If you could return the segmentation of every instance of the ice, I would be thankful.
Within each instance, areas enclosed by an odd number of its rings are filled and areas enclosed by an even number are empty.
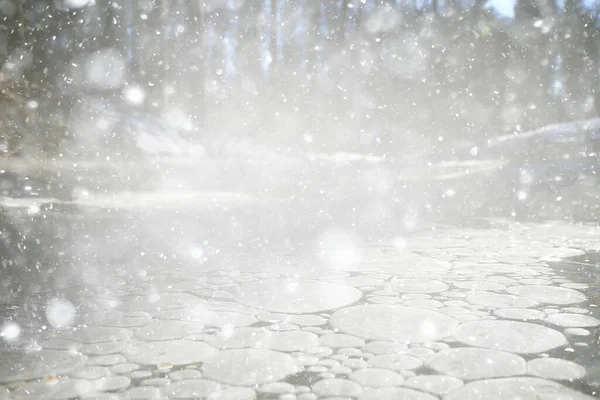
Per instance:
[[[571,361],[555,358],[539,358],[531,360],[527,363],[527,373],[530,375],[534,375],[542,378],[556,380],[567,380],[569,381],[581,379],[586,375],[586,369],[582,366]]]
[[[327,319],[317,315],[291,315],[284,320],[287,322],[292,323],[301,326],[319,326],[323,325],[327,323]]]
[[[256,400],[257,398],[255,391],[249,388],[239,387],[232,387],[215,392],[209,395],[208,400]]]
[[[220,333],[213,338],[207,339],[210,343],[217,347],[225,349],[242,348],[248,347],[269,349],[288,352],[302,350],[318,345],[318,337],[314,333],[303,331],[292,331],[276,332],[263,328],[258,328],[246,327],[237,329],[230,335]]]
[[[520,320],[524,321],[531,320],[541,320],[545,318],[546,314],[542,311],[537,310],[533,309],[519,308],[502,308],[500,309],[494,310],[494,315],[501,318],[506,319]]]
[[[376,368],[368,368],[366,369],[360,369],[349,375],[350,379],[355,381],[366,387],[384,387],[401,385],[405,379],[402,376],[395,372],[386,369]]]
[[[387,354],[377,355],[369,358],[368,365],[372,367],[390,369],[390,370],[399,371],[413,370],[421,367],[423,363],[420,359],[413,356],[408,355],[400,353],[398,354]]]
[[[524,375],[526,371],[526,361],[521,356],[506,352],[486,349],[468,348],[454,348],[441,351],[427,362],[427,366],[439,373],[452,376],[464,380],[471,380],[512,376],[517,375]]]
[[[290,393],[294,392],[295,387],[291,384],[283,382],[271,382],[273,383],[268,383],[261,386],[256,390],[261,393],[274,394],[281,394]]]
[[[390,288],[402,293],[437,293],[446,291],[449,287],[443,282],[431,279],[403,278],[394,277],[390,283]]]
[[[85,71],[86,85],[92,88],[104,90],[117,89],[123,86],[126,80],[126,66],[125,59],[119,50],[112,48],[105,48],[97,51],[86,58],[84,67]]]
[[[493,293],[483,293],[479,294],[467,295],[467,301],[473,304],[493,308],[526,308],[538,306],[540,304],[536,301],[523,297],[513,295]]]
[[[292,357],[287,354],[275,351],[264,349],[236,349],[232,350],[225,350],[210,358],[203,364],[202,371],[205,377],[221,382],[238,385],[249,386],[281,380],[289,375],[295,374],[299,369],[298,365]]]
[[[48,323],[53,327],[57,329],[68,327],[74,324],[77,314],[77,312],[74,306],[69,300],[62,298],[53,298],[48,304],[45,311]]]
[[[221,388],[220,384],[209,380],[199,379],[195,379],[193,380],[185,380],[174,382],[166,387],[165,393],[168,398],[181,399],[188,399],[207,398],[212,394],[219,391]]]
[[[533,353],[541,353],[567,344],[567,340],[563,334],[550,328],[525,322],[490,320],[482,320],[462,323],[456,330],[453,337],[458,341],[473,346],[524,354]]]
[[[216,348],[205,343],[187,340],[173,340],[171,341],[150,342],[137,344],[126,350],[125,356],[132,362],[144,365],[184,365],[203,362],[209,358],[214,356],[219,352]]]
[[[598,327],[600,324],[600,320],[593,317],[579,314],[565,313],[557,313],[551,315],[547,317],[545,321],[558,326],[570,328],[585,328]]]
[[[0,383],[6,383],[14,381],[21,381],[37,379],[41,379],[47,376],[51,376],[67,374],[84,366],[88,358],[80,354],[61,351],[44,350],[33,352],[25,352],[22,350],[0,350]]]
[[[131,400],[160,400],[162,395],[162,391],[158,388],[152,387],[146,387],[140,386],[142,387],[135,387],[128,390],[124,393],[125,398]]]
[[[435,396],[415,390],[406,388],[371,388],[364,391],[358,398],[358,400],[388,400],[392,399],[413,400],[438,400]]]
[[[361,338],[354,336],[342,334],[331,334],[327,335],[324,335],[319,338],[319,342],[321,346],[329,347],[333,348],[352,347],[361,347],[365,345],[365,341]]]
[[[135,334],[138,339],[148,341],[156,341],[180,339],[193,334],[202,332],[205,326],[196,322],[170,321],[155,321],[147,325],[138,329]]]
[[[555,382],[538,378],[518,377],[513,378],[505,378],[485,380],[469,383],[462,387],[454,390],[444,397],[444,400],[471,400],[506,399],[558,399],[581,400],[591,400],[594,398],[561,385]]]
[[[317,382],[313,385],[313,392],[321,397],[334,396],[356,397],[360,395],[363,389],[362,386],[355,382],[344,379],[325,379]]]
[[[454,283],[454,286],[463,289],[481,291],[498,291],[503,290],[507,287],[500,283],[490,281],[480,280],[472,280],[464,282],[458,282]]]
[[[506,291],[512,294],[525,297],[542,303],[560,305],[567,305],[579,303],[586,301],[587,297],[581,292],[571,289],[553,286],[524,285],[509,287]]]
[[[590,331],[582,328],[568,328],[563,332],[568,335],[573,336],[586,337],[590,335]]]
[[[281,279],[270,279],[243,284],[235,291],[234,296],[236,300],[245,305],[274,312],[297,314],[304,313],[311,313],[335,309],[357,302],[362,296],[362,292],[352,287],[343,285],[313,280]]]
[[[440,396],[442,396],[453,390],[463,386],[463,381],[454,377],[443,375],[417,375],[406,379],[404,386],[427,392]]]
[[[444,314],[424,309],[387,305],[363,305],[343,309],[335,312],[330,319],[330,324],[340,331],[367,339],[375,339],[392,340],[400,342],[417,342],[421,343],[439,340],[451,335],[458,324],[456,320]]]
[[[82,326],[77,329],[64,334],[61,338],[65,340],[71,340],[83,343],[94,343],[113,342],[126,341],[132,337],[133,333],[131,330],[123,328],[111,327],[104,327]]]

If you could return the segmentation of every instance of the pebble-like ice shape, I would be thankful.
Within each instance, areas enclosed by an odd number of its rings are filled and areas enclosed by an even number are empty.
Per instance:
[[[450,336],[458,326],[458,322],[453,318],[444,314],[425,309],[388,305],[370,304],[351,307],[336,311],[330,318],[330,323],[333,327],[343,332],[351,334],[367,339],[392,340],[398,342],[427,342],[436,341]]]
[[[195,322],[214,327],[232,326],[236,327],[249,326],[257,322],[257,320],[254,316],[237,312],[214,311],[203,307],[191,307],[184,309],[167,310],[158,313],[158,318],[166,320],[174,320]]]
[[[502,308],[494,311],[494,315],[501,318],[506,319],[523,320],[521,321],[532,320],[540,320],[545,318],[546,314],[542,311],[533,309],[523,308]]]
[[[321,316],[317,315],[290,315],[292,316],[286,317],[285,322],[295,324],[301,326],[318,326],[323,325],[327,323],[327,319]]]
[[[299,371],[298,365],[292,357],[287,354],[271,350],[263,349],[235,349],[222,351],[216,356],[212,357],[203,364],[202,371],[205,377],[221,382],[238,385],[250,386],[280,380]]]
[[[18,350],[0,350],[0,383],[6,383],[16,381],[24,381],[43,378],[47,376],[63,375],[82,367],[87,361],[87,357],[80,354],[63,351],[44,350],[33,352],[25,352]]]
[[[439,280],[412,278],[402,278],[394,277],[390,283],[390,288],[402,293],[439,293],[448,290],[449,286]]]
[[[580,314],[566,313],[557,313],[551,315],[546,318],[546,321],[555,325],[563,327],[574,328],[583,328],[596,327],[600,325],[600,320],[590,316]]]
[[[348,397],[356,397],[362,394],[363,389],[361,385],[350,380],[344,379],[324,379],[315,383],[312,388],[313,392],[321,397],[333,396]]]
[[[513,321],[489,320],[482,320],[478,321],[472,321],[461,324],[454,333],[454,338],[458,341],[473,346],[524,354],[545,352],[552,349],[565,345],[567,342],[566,337],[560,332],[544,326],[529,323]]]
[[[413,400],[437,400],[438,398],[430,394],[407,388],[392,387],[388,388],[374,388],[365,390],[358,398],[360,400],[388,400],[392,399]]]
[[[353,287],[332,283],[313,280],[298,280],[280,278],[244,283],[234,291],[234,296],[237,301],[246,305],[274,312],[297,314],[304,313],[311,313],[336,309],[357,302],[362,296],[362,292]]]
[[[249,388],[241,387],[229,387],[231,388],[223,389],[211,394],[208,398],[208,400],[256,400],[256,395],[255,391]]]
[[[301,350],[319,345],[318,336],[312,332],[302,331],[285,331],[281,332],[273,331],[263,328],[244,327],[235,329],[231,332],[226,331],[218,334],[213,338],[207,340],[215,346],[223,349],[246,348],[250,347],[255,348],[262,348],[288,352]]]
[[[586,374],[586,369],[582,366],[571,361],[557,358],[539,358],[528,361],[527,365],[527,374],[534,375],[542,378],[556,380],[575,380],[583,378]]]
[[[71,340],[83,343],[95,343],[110,342],[127,341],[132,337],[133,333],[131,330],[123,328],[111,327],[106,327],[84,326],[64,334],[61,337],[66,340]]]
[[[193,334],[202,332],[205,326],[200,323],[196,322],[170,321],[162,321],[158,320],[138,329],[135,333],[136,337],[141,340],[153,341],[168,340],[182,339],[185,337]]]
[[[349,378],[354,381],[355,381],[364,386],[371,387],[385,387],[401,385],[404,381],[404,378],[396,372],[387,369],[377,368],[366,368],[364,369],[360,369],[350,374]]]
[[[539,378],[521,377],[515,377],[511,378],[504,378],[476,381],[452,391],[444,397],[444,400],[480,400],[503,399],[558,399],[581,400],[591,400],[595,398],[566,387],[555,382]]]
[[[452,348],[440,352],[429,360],[427,364],[430,368],[441,374],[452,376],[464,380],[471,380],[512,376],[517,375],[524,375],[526,371],[526,361],[520,356],[510,353],[495,350],[475,348]]]
[[[440,396],[444,395],[453,390],[463,386],[463,381],[455,377],[444,375],[418,375],[406,379],[404,386],[427,392]]]
[[[185,340],[174,340],[170,341],[148,342],[135,345],[125,351],[125,356],[132,362],[144,365],[185,365],[199,362],[203,362],[217,354],[218,350],[214,347],[205,343],[201,342]]]
[[[480,293],[467,296],[467,301],[472,304],[479,305],[490,308],[526,308],[538,306],[540,304],[536,301],[523,297],[514,295],[494,293],[488,292],[490,293]]]
[[[382,355],[377,355],[369,358],[368,365],[372,367],[388,369],[396,371],[400,371],[413,370],[419,368],[423,365],[423,361],[416,357],[410,355],[402,354],[384,354]]]
[[[471,281],[459,282],[454,283],[454,287],[455,286],[462,289],[473,290],[492,291],[499,290],[503,290],[507,287],[505,285],[500,283],[484,280],[469,280]]]
[[[187,399],[208,398],[210,395],[220,391],[221,387],[218,383],[209,380],[201,379],[194,379],[192,380],[183,380],[171,383],[166,387],[165,392],[166,396],[171,399]]]
[[[523,285],[510,287],[506,291],[512,294],[525,297],[539,302],[549,304],[564,305],[580,303],[587,300],[586,296],[581,292],[571,289],[561,287],[541,285],[543,286],[531,285]]]
[[[327,334],[329,335],[324,335],[319,338],[319,345],[333,348],[354,347],[361,347],[365,345],[365,341],[361,338],[355,336],[342,334]]]

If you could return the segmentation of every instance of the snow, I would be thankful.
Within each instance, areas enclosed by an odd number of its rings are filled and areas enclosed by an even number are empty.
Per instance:
[[[495,350],[471,348],[455,348],[442,351],[427,361],[427,366],[440,374],[452,376],[464,380],[474,380],[522,375],[526,373],[526,361],[520,356],[510,353]]]
[[[460,325],[456,330],[453,337],[458,341],[467,345],[480,347],[515,353],[542,353],[567,344],[567,340],[563,334],[557,331],[547,327],[530,323],[511,321],[482,320],[476,321],[466,322]]]
[[[333,327],[343,332],[351,334],[368,339],[381,339],[394,340],[400,342],[417,342],[421,343],[439,340],[451,335],[458,324],[454,319],[443,314],[428,310],[390,305],[363,305],[338,310],[331,316],[330,323]]]
[[[64,328],[72,325],[75,321],[77,314],[77,312],[74,306],[69,300],[62,298],[53,298],[48,304],[45,310],[48,323],[55,328]]]
[[[357,302],[362,296],[362,292],[352,287],[348,286],[314,280],[274,279],[267,279],[262,281],[250,282],[240,285],[234,292],[235,299],[242,304],[274,312],[297,314],[318,312],[335,309]]]
[[[298,365],[290,355],[275,351],[264,349],[235,349],[231,350],[225,350],[205,361],[202,367],[202,371],[205,377],[217,381],[236,385],[249,386],[281,380],[287,376],[298,372]]]

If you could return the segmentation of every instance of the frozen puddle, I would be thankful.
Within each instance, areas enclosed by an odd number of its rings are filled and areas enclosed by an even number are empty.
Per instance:
[[[366,400],[373,399],[466,400],[529,398],[594,399],[600,386],[593,354],[597,353],[598,302],[587,289],[589,282],[579,281],[550,264],[553,260],[596,248],[600,234],[592,226],[532,225],[508,225],[500,229],[435,231],[412,235],[389,244],[350,250],[362,256],[362,264],[315,265],[301,257],[285,262],[287,255],[263,260],[241,260],[238,268],[171,267],[171,259],[165,265],[133,266],[137,273],[120,273],[118,290],[69,287],[60,304],[73,304],[63,313],[52,312],[56,297],[42,295],[26,307],[15,308],[0,303],[0,399],[200,399],[243,400],[259,399],[300,400],[339,399]],[[104,266],[94,279],[115,281],[115,268]]]

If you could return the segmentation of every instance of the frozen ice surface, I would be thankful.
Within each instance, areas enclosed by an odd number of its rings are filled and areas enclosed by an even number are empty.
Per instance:
[[[562,333],[544,326],[529,323],[513,321],[505,321],[484,320],[478,321],[465,322],[459,326],[454,334],[454,338],[460,342],[470,345],[515,353],[541,353],[567,344],[566,338]]]
[[[403,278],[396,278],[396,277],[391,280],[390,288],[402,293],[437,293],[446,291],[449,287],[444,283],[440,281],[429,279]]]
[[[290,355],[275,351],[264,349],[234,349],[232,350],[223,350],[203,363],[202,371],[205,377],[221,382],[238,385],[251,386],[258,384],[280,380],[299,371],[299,365]]]
[[[244,283],[235,291],[234,298],[242,304],[274,312],[297,314],[317,312],[335,309],[357,302],[362,296],[362,292],[355,288],[348,286],[314,280],[273,279]]]
[[[221,385],[211,380],[199,379],[192,379],[190,380],[183,380],[172,383],[166,387],[166,394],[168,398],[181,399],[208,398],[212,394],[220,391]]]
[[[313,385],[313,392],[321,397],[331,396],[352,397],[360,396],[364,388],[359,384],[350,380],[342,379],[324,379],[317,382]]]
[[[598,327],[600,324],[600,320],[593,317],[579,314],[561,313],[557,313],[551,315],[546,318],[546,321],[554,325],[563,327],[572,328],[585,328]]]
[[[540,304],[536,301],[524,297],[506,294],[502,294],[489,292],[490,293],[484,293],[468,295],[466,300],[472,304],[484,306],[490,308],[526,308],[538,306]]]
[[[545,318],[546,314],[542,311],[533,309],[521,308],[502,308],[494,311],[494,315],[503,319],[509,319],[526,321],[529,320],[541,320]]]
[[[545,357],[531,360],[527,363],[527,373],[530,375],[534,375],[542,378],[554,380],[575,380],[583,378],[586,374],[586,369],[582,366],[574,362],[557,358],[551,358]]]
[[[312,332],[300,331],[299,330],[278,332],[263,328],[243,327],[230,331],[222,331],[207,341],[219,348],[225,349],[246,348],[261,348],[289,352],[302,350],[319,345],[318,336]]]
[[[445,375],[418,375],[406,379],[403,386],[405,386],[438,395],[444,395],[449,392],[462,386],[463,386],[463,381],[457,378]]]
[[[456,320],[446,315],[429,310],[391,305],[361,305],[338,310],[331,317],[330,324],[340,331],[367,339],[380,339],[393,340],[399,342],[419,342],[417,343],[436,341],[450,336],[458,325]]]
[[[438,398],[430,394],[416,390],[405,388],[371,388],[364,390],[358,398],[360,400],[388,400],[392,399],[413,400],[437,400]]]
[[[126,357],[132,362],[144,365],[186,365],[205,361],[218,353],[217,349],[205,343],[187,340],[171,340],[173,341],[143,342],[134,345],[125,352]]]
[[[36,379],[41,379],[47,376],[66,374],[84,366],[88,358],[80,354],[61,351],[44,350],[33,352],[26,352],[16,349],[14,350],[0,350],[0,383],[6,383],[14,381],[24,381]]]
[[[154,341],[158,341],[180,339],[193,334],[202,332],[204,328],[204,325],[194,322],[170,321],[155,321],[147,325],[136,330],[135,335],[139,340]]]
[[[357,382],[362,385],[368,387],[384,387],[401,385],[404,381],[403,377],[397,373],[387,369],[375,368],[368,368],[364,369],[360,369],[349,375],[350,379]]]
[[[571,289],[553,286],[522,285],[524,286],[516,286],[510,287],[506,290],[512,294],[522,296],[542,303],[560,305],[567,305],[580,303],[586,301],[587,297],[581,292]]]
[[[427,365],[438,373],[455,377],[464,380],[472,380],[513,376],[518,375],[524,375],[526,371],[526,361],[520,356],[510,353],[495,350],[472,348],[454,348],[441,351],[435,356],[428,360]]]
[[[538,399],[542,398],[553,399],[586,400],[590,400],[594,398],[566,387],[555,382],[538,378],[515,377],[513,378],[506,378],[483,380],[469,383],[462,387],[452,391],[444,397],[444,400],[482,400],[505,399]]]

